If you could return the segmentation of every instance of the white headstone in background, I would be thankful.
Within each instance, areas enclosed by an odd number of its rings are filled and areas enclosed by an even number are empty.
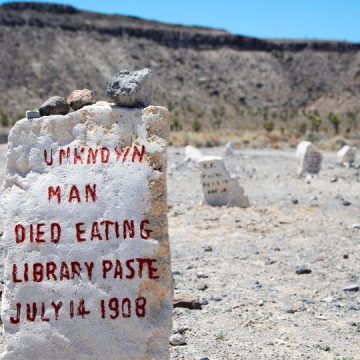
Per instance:
[[[18,121],[10,133],[6,168],[2,193],[2,209],[4,218],[5,270],[5,288],[2,301],[2,320],[4,324],[5,346],[1,359],[12,360],[75,360],[165,359],[169,357],[168,341],[172,327],[172,280],[167,222],[166,175],[166,151],[169,133],[166,108],[152,106],[142,109],[131,109],[103,104],[89,106],[64,116],[59,115]]]
[[[355,162],[356,154],[356,147],[345,145],[337,152],[337,155],[338,163],[343,164],[351,164]]]
[[[244,189],[238,184],[237,179],[231,177],[225,165],[223,157],[209,156],[205,156],[199,161],[201,174],[201,181],[205,203],[214,206],[224,206],[222,205],[245,207],[249,207],[250,205],[248,197],[244,194]]]
[[[228,142],[228,144],[227,142],[224,148],[224,154],[225,156],[229,156],[234,154],[234,146],[232,142]]]
[[[185,162],[190,161],[198,162],[203,156],[203,155],[199,150],[194,147],[190,145],[189,145],[185,147]]]
[[[302,141],[298,146],[296,152],[296,156],[300,161],[299,167],[298,171],[299,175],[306,174],[318,174],[321,168],[322,158],[323,158],[321,153],[311,142],[307,141]]]

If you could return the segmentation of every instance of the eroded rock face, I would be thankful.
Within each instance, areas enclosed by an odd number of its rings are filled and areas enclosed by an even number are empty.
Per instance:
[[[338,163],[343,164],[351,164],[355,162],[356,156],[356,147],[347,145],[344,145],[337,153],[337,157]]]
[[[67,99],[67,102],[69,105],[73,110],[78,110],[87,105],[91,105],[96,103],[96,98],[94,92],[88,89],[84,89],[80,90],[75,90],[71,93]]]
[[[223,205],[244,207],[245,208],[250,206],[249,198],[245,195],[244,190],[238,183],[237,179],[231,177],[225,166],[224,159],[220,157],[212,156],[205,156],[199,161],[201,173],[201,181],[205,203],[214,206],[223,206]]]
[[[323,157],[321,153],[311,142],[307,141],[302,141],[298,146],[296,152],[296,156],[300,161],[298,171],[298,175],[309,174],[319,174]]]
[[[65,99],[59,96],[53,96],[46,101],[40,106],[39,111],[41,116],[58,115],[66,115],[70,110],[70,108]]]
[[[140,70],[131,72],[124,70],[114,75],[107,87],[107,95],[118,105],[129,107],[141,107],[150,105],[152,101],[153,90],[152,73],[150,69],[146,68]]]
[[[152,106],[142,109],[129,109],[102,103],[63,116],[59,115],[19,121],[11,131],[1,201],[4,222],[5,280],[1,317],[4,324],[5,346],[1,359],[12,360],[70,360],[167,359],[172,323],[173,298],[167,223],[166,175],[166,151],[169,133],[166,108]]]

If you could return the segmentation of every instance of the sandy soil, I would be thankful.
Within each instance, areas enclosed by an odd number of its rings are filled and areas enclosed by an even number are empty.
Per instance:
[[[187,345],[171,347],[171,359],[274,359],[360,359],[360,291],[343,291],[348,285],[360,285],[360,229],[352,229],[352,225],[360,222],[360,170],[355,168],[347,169],[335,166],[335,154],[326,153],[323,168],[319,177],[308,182],[295,176],[297,164],[293,151],[238,151],[227,159],[228,167],[244,187],[252,203],[250,209],[200,206],[202,196],[198,170],[194,164],[183,164],[184,148],[170,148],[168,178],[170,235],[175,286],[175,294],[188,294],[200,298],[203,304],[202,310],[174,309],[174,331],[183,331]],[[306,266],[313,272],[299,276],[295,269],[300,265]],[[222,148],[205,149],[206,154],[221,155]],[[5,145],[0,150],[0,168],[3,169]]]

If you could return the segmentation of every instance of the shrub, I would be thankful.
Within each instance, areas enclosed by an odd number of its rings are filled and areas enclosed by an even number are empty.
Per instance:
[[[305,135],[307,128],[307,124],[304,122],[300,124],[298,129],[300,134]]]
[[[340,120],[340,118],[335,114],[331,112],[331,113],[328,114],[328,119],[330,123],[331,123],[334,128],[335,134],[339,134]]]
[[[263,125],[264,129],[268,132],[270,133],[271,132],[274,130],[274,125],[273,121],[265,121]]]
[[[199,132],[201,129],[201,123],[197,120],[199,119],[195,119],[192,124],[192,130],[195,132]]]

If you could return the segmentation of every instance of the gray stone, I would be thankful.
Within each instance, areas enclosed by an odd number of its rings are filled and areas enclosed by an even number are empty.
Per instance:
[[[313,196],[310,200],[310,206],[313,207],[318,207],[319,205],[319,199],[315,196]]]
[[[197,284],[196,288],[201,291],[204,291],[209,288],[208,287],[207,283],[203,282],[201,282]]]
[[[37,110],[30,110],[26,111],[26,118],[29,119],[39,118],[40,116],[40,112]]]
[[[301,275],[305,274],[309,274],[313,271],[310,268],[304,265],[300,266],[299,265],[296,269],[296,274]]]
[[[130,72],[126,70],[121,71],[113,76],[106,90],[109,97],[118,105],[129,107],[141,107],[150,105],[152,101],[153,89],[152,74],[151,69],[145,68],[141,70]]]
[[[96,98],[94,92],[88,89],[83,89],[81,90],[75,90],[71,93],[67,99],[67,102],[72,109],[76,111],[87,105],[91,105],[96,103]]]
[[[196,278],[208,278],[208,276],[202,272],[198,272],[196,276],[198,277]]]
[[[342,202],[343,206],[350,206],[351,204],[351,202],[347,200],[343,199],[342,198]]]
[[[174,329],[174,334],[179,333],[179,334],[183,334],[188,330],[190,329],[186,326],[180,326]]]
[[[186,345],[186,340],[184,336],[178,333],[176,334],[172,334],[169,339],[169,343],[173,346],[177,346]]]
[[[59,96],[53,96],[47,100],[40,106],[39,111],[41,116],[58,115],[66,115],[70,110],[70,108],[65,99]]]
[[[356,292],[360,290],[360,286],[358,285],[351,285],[346,287],[342,290],[344,291],[351,292]]]

